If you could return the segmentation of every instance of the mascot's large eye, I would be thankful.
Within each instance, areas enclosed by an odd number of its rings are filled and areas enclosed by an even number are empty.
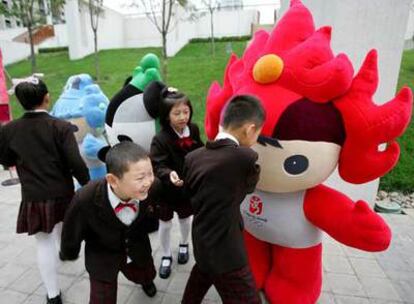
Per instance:
[[[287,158],[284,162],[284,168],[287,173],[293,175],[297,175],[302,173],[308,169],[309,163],[308,159],[305,156],[301,155],[294,155]]]

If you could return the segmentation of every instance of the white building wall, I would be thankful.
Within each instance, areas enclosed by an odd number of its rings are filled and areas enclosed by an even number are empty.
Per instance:
[[[214,26],[214,36],[218,38],[222,37],[233,36],[240,36],[251,35],[252,23],[258,23],[259,19],[258,11],[254,10],[235,10],[233,11],[226,10],[222,11],[217,11],[213,14]],[[208,13],[201,17],[195,25],[195,38],[210,38],[210,14]]]
[[[104,12],[100,17],[98,29],[98,49],[161,47],[162,43],[161,35],[153,23],[144,15],[125,15],[108,8],[104,8]],[[69,46],[69,55],[71,59],[79,59],[93,53],[94,49],[93,38],[88,7],[84,4],[79,5],[79,0],[66,0],[65,9],[66,25],[55,25],[55,37],[49,39],[42,43],[39,47],[43,48]],[[210,16],[206,14],[196,21],[188,21],[185,10],[178,6],[176,16],[172,21],[170,32],[167,37],[167,52],[168,56],[173,56],[193,38],[210,38]],[[258,14],[256,10],[225,10],[214,13],[214,19],[215,37],[238,36],[250,35],[252,23],[258,23]],[[27,30],[23,28],[4,31],[0,31],[0,40],[10,40]],[[24,59],[25,51],[19,50],[19,56],[13,56],[6,59],[11,64],[9,60]],[[16,53],[14,49],[22,46],[8,43],[7,48],[12,47],[10,51],[3,52],[12,54]]]
[[[161,35],[154,24],[144,15],[123,15],[105,7],[105,13],[99,21],[98,34],[98,49],[129,48],[156,47],[161,47],[162,43]],[[69,0],[66,2],[65,13],[69,35],[69,54],[71,59],[78,59],[93,53],[93,37],[87,8],[79,9],[78,0]],[[187,20],[185,10],[178,6],[176,13],[176,18],[173,19],[167,39],[167,52],[168,56],[173,56],[185,45],[193,38],[205,38],[210,37],[210,33],[209,16],[207,15],[194,22]],[[256,11],[241,11],[220,11],[215,14],[215,37],[251,35],[251,24],[257,21],[258,16]]]
[[[54,27],[55,36],[47,39],[45,41],[38,45],[38,48],[46,48],[63,47],[67,47],[68,45],[68,33],[67,29],[66,24],[55,24]]]
[[[109,9],[105,9],[104,14],[99,20],[98,29],[98,49],[105,49],[124,48],[124,20],[123,15],[113,10]],[[93,34],[89,23],[90,32]],[[139,28],[134,30],[140,30]]]
[[[20,61],[29,57],[30,55],[30,45],[29,45],[25,43],[21,43],[5,40],[0,40],[0,49],[2,50],[3,56],[3,64],[6,65]]]
[[[0,40],[5,40],[12,41],[12,39],[26,32],[28,30],[25,28],[12,28],[14,29],[0,30]]]
[[[18,25],[15,17],[7,17],[3,15],[0,15],[0,30],[6,30],[8,29],[17,27]],[[10,8],[12,4],[12,0],[6,0],[8,8],[9,6]],[[8,26],[6,23],[6,20],[10,22]],[[4,1],[5,0],[1,1],[4,2]]]
[[[66,24],[68,38],[69,53],[70,59],[77,59],[82,58],[94,52],[94,41],[93,30],[92,32],[89,10],[86,4],[79,5],[78,0],[66,0],[65,10]],[[107,49],[122,48],[126,47],[124,38],[125,34],[124,27],[124,16],[116,11],[106,8],[105,7],[103,13],[100,15],[98,25],[98,50]]]
[[[69,56],[72,60],[81,58],[93,52],[93,43],[92,32],[90,29],[88,18],[85,8],[80,9],[78,0],[66,0],[64,11],[65,11],[67,29],[69,52]]]
[[[98,34],[98,49],[157,47],[161,47],[161,35],[145,15],[124,15],[111,9],[105,8],[104,14],[100,19]],[[387,35],[395,30],[384,26],[384,32],[378,35],[370,35],[370,31],[378,33],[375,23],[364,23],[362,18],[358,18],[357,22],[349,22],[349,16],[355,13],[355,8],[347,1],[330,1],[325,3],[325,10],[315,12],[315,18],[319,24],[331,24],[335,23],[335,27],[339,27],[347,33],[351,33],[348,40],[338,39],[338,33],[333,32],[333,49],[348,49],[358,66],[362,59],[363,52],[352,54],[352,45],[361,43],[375,46],[377,42],[373,43],[380,35]],[[67,24],[55,25],[55,37],[47,40],[40,45],[40,48],[69,46],[70,59],[78,59],[93,53],[93,35],[90,25],[90,21],[87,6],[79,10],[78,0],[68,0],[65,9]],[[237,36],[249,35],[251,31],[251,23],[258,23],[258,14],[256,10],[224,10],[215,12],[214,17],[214,31],[215,37]],[[210,38],[210,17],[207,13],[195,22],[181,21],[172,29],[168,36],[168,55],[173,57],[191,38]],[[395,9],[388,11],[388,7],[394,4],[396,8],[404,6],[403,2],[411,1],[413,6],[404,13],[409,12],[409,17],[406,29],[398,33],[404,33],[405,48],[413,48],[414,24],[414,0],[391,0],[384,6],[380,6],[380,14],[374,18],[376,22],[389,19],[390,17],[398,15],[401,10]],[[9,63],[16,62],[8,60],[20,60],[25,58],[22,54],[26,53],[25,48],[18,44],[6,43],[25,31],[25,27],[5,30],[0,30],[0,39],[4,52],[11,55],[5,60]],[[392,65],[387,67],[381,67],[381,73],[394,73],[397,67]],[[365,36],[357,35],[352,35],[352,32],[362,27],[367,27]],[[310,8],[318,6],[321,0],[313,1],[304,1]],[[348,17],[345,20],[334,18],[339,11]],[[390,43],[390,45],[398,49],[401,42],[396,44]],[[281,11],[282,13],[286,8],[287,1],[285,0]],[[369,5],[375,9],[379,6],[373,2]],[[362,9],[355,14],[359,17],[362,13]],[[400,36],[394,36],[394,41],[399,40]],[[185,15],[181,8],[179,14]],[[386,56],[393,56],[391,52]],[[23,48],[16,51],[19,46]]]
[[[154,24],[145,16],[139,15],[132,15],[130,16],[126,16],[124,20],[124,46],[127,48],[132,48],[155,47],[160,47],[162,43],[160,34]]]
[[[167,36],[167,56],[171,57],[178,53],[180,49],[184,47],[191,39],[195,37],[194,22],[187,20],[180,20],[176,18],[171,25],[171,32]],[[179,16],[185,16],[185,12],[184,12],[183,8],[179,7],[177,14]]]
[[[7,30],[0,31],[0,47],[3,53],[3,61],[5,65],[14,63],[25,59],[30,56],[30,45],[26,43],[12,41],[14,40],[12,39],[26,32],[28,30],[25,28],[15,28]],[[54,25],[55,37],[50,38],[35,47],[35,52],[37,53],[39,48],[64,47],[68,47],[68,38],[66,24],[57,24],[59,25]]]
[[[413,49],[414,47],[414,0],[411,5],[411,8],[409,14],[405,36],[405,49]]]

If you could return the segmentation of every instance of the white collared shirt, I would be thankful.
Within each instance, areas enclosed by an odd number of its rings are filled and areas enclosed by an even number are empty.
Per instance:
[[[215,139],[216,140],[225,139],[229,139],[233,141],[238,145],[240,145],[238,140],[237,139],[237,138],[230,134],[226,132],[222,131],[220,131],[217,135]]]
[[[140,201],[136,200],[129,201],[135,203],[137,210],[137,212],[128,207],[124,208],[117,213],[115,212],[115,208],[117,207],[119,203],[122,203],[122,200],[115,195],[115,194],[108,183],[107,187],[108,189],[108,197],[111,205],[116,215],[121,222],[128,226],[137,218],[139,211],[139,202]]]
[[[182,133],[183,134],[178,133],[172,126],[172,128],[179,138],[183,138],[191,136],[190,135],[190,130],[188,126],[188,124],[184,129]]]

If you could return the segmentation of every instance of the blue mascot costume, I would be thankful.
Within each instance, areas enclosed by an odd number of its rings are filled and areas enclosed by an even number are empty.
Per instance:
[[[98,151],[107,144],[105,137],[105,117],[109,102],[108,98],[104,94],[98,85],[94,84],[92,78],[87,74],[78,74],[70,77],[67,82],[61,95],[55,104],[51,112],[53,116],[70,121],[76,128],[75,136],[79,146],[80,151],[89,169],[90,176],[92,180],[104,177],[106,173],[106,168],[104,163],[98,159]]]

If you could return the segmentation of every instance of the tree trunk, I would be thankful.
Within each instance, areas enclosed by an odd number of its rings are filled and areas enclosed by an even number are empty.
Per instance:
[[[99,57],[98,50],[97,32],[97,30],[93,30],[94,36],[94,48],[95,66],[95,76],[97,81],[99,81],[100,77]]]
[[[163,64],[162,68],[163,78],[164,82],[167,83],[168,75],[168,67],[167,48],[167,33],[165,30],[162,34],[162,50]]]
[[[210,19],[211,29],[211,43],[212,53],[214,57],[215,55],[215,49],[214,32],[214,24],[213,19],[214,15],[213,14],[213,10],[210,11],[210,15],[211,21]]]
[[[36,62],[35,51],[33,41],[32,25],[29,22],[27,27],[29,35],[29,39],[31,54],[31,66],[32,74],[36,73]]]

